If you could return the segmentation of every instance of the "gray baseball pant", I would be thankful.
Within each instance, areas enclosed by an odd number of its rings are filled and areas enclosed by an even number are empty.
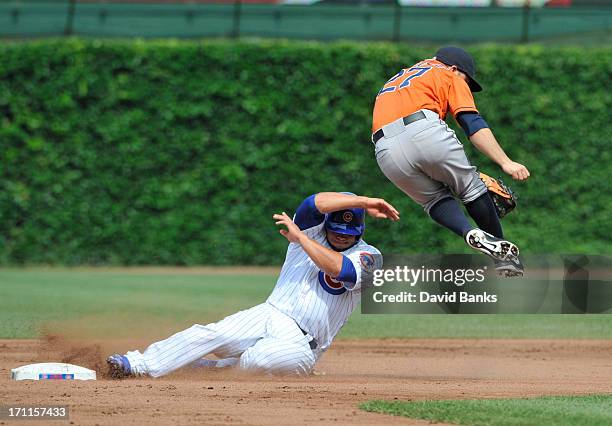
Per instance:
[[[385,176],[417,203],[421,204],[427,213],[439,201],[450,196],[456,197],[464,204],[474,200],[488,191],[479,177],[476,168],[470,164],[463,147],[456,135],[436,113],[428,110],[421,110],[427,117],[407,125],[400,119],[382,127],[385,136],[378,140],[375,147],[376,159]]]

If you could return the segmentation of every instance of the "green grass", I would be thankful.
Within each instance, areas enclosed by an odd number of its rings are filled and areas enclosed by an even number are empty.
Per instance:
[[[0,269],[0,338],[36,338],[45,330],[52,332],[68,332],[83,337],[159,337],[192,324],[212,322],[238,311],[265,301],[276,281],[275,275],[198,275],[159,273],[140,273],[116,271],[49,268]],[[357,310],[340,334],[340,338],[595,338],[612,339],[612,315],[363,315]]]
[[[375,338],[379,337],[392,338],[522,338],[547,339],[612,339],[612,315],[546,315],[542,314],[524,315],[365,315],[355,313],[341,333],[342,338]]]
[[[360,406],[363,410],[438,422],[465,425],[526,426],[530,425],[545,426],[549,425],[564,426],[584,425],[589,426],[608,425],[612,424],[612,395],[594,395],[575,397],[546,397],[526,399],[461,400],[425,401],[404,402],[398,401],[373,401],[365,403]]]
[[[46,270],[0,270],[0,338],[37,338],[42,328],[56,333],[61,328],[66,327],[77,334],[108,335],[110,331],[120,337],[139,333],[147,329],[171,328],[195,322],[210,322],[237,311],[263,302],[274,282],[274,277],[237,275],[228,276],[194,275],[135,274],[112,272],[52,269]]]

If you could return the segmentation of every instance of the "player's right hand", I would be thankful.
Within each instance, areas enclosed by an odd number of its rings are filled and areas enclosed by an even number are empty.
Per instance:
[[[520,181],[529,179],[530,173],[525,166],[521,164],[516,162],[511,161],[502,165],[502,170],[509,175],[514,179]]]
[[[299,228],[285,212],[281,214],[274,214],[272,218],[276,220],[276,225],[284,225],[288,229],[280,229],[279,232],[290,242],[299,243],[300,238],[304,235]]]
[[[398,221],[400,219],[399,212],[390,204],[383,199],[375,198],[367,198],[366,202],[364,207],[367,213],[372,217],[376,218],[389,219],[394,221]]]

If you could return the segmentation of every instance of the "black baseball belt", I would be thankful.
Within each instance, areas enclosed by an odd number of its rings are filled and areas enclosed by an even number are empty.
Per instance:
[[[402,118],[404,125],[408,125],[415,122],[426,118],[425,114],[421,110]],[[385,136],[384,134],[383,127],[375,132],[372,136],[372,140],[375,145],[379,139]]]

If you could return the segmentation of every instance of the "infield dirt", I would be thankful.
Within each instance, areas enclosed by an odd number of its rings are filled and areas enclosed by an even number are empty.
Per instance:
[[[69,405],[71,424],[214,424],[225,425],[272,424],[293,425],[314,424],[429,424],[408,419],[363,412],[357,408],[359,402],[375,399],[399,400],[522,397],[546,395],[580,395],[598,393],[612,393],[612,341],[586,340],[338,340],[316,366],[319,374],[302,378],[285,378],[248,375],[237,372],[184,369],[161,379],[141,378],[117,381],[105,378],[104,357],[111,352],[144,347],[150,342],[126,341],[69,342],[58,337],[48,337],[42,340],[0,340],[0,396],[3,404],[35,405],[40,404]],[[10,369],[25,364],[46,361],[64,361],[97,369],[99,380],[90,382],[51,381],[41,382],[10,380]]]

